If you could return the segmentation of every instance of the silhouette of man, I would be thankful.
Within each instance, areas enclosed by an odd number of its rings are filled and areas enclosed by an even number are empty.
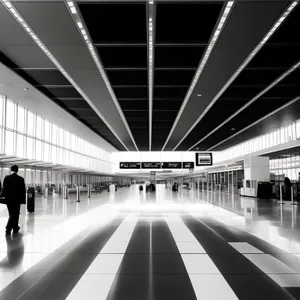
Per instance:
[[[12,229],[14,234],[18,233],[20,228],[18,225],[19,221],[20,209],[20,204],[26,204],[26,194],[24,178],[17,174],[19,169],[17,165],[13,165],[11,168],[11,175],[7,175],[4,179],[3,184],[3,189],[1,195],[5,197],[5,202],[7,206],[9,214],[9,218],[6,227],[6,235],[10,235]]]

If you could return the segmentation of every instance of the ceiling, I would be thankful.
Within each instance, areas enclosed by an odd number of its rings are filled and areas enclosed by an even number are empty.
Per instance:
[[[300,103],[297,98],[300,94],[300,71],[298,67],[293,68],[300,60],[300,36],[294,33],[300,24],[300,6],[292,1],[193,1],[70,1],[21,1],[10,1],[12,7],[0,1],[0,61],[17,73],[50,99],[111,144],[116,149],[122,151],[173,151],[222,150],[300,118]],[[24,23],[28,25],[38,40],[27,32]],[[10,7],[25,21],[20,23]]]

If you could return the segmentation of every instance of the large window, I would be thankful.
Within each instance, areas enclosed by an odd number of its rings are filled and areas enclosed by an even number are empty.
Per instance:
[[[37,116],[36,123],[36,136],[38,139],[42,139],[43,125],[43,121],[41,117]]]
[[[35,135],[34,134],[34,114],[32,112],[28,111],[27,118],[27,134],[31,136]]]
[[[9,101],[7,101],[7,105],[6,120],[6,127],[10,129],[16,129],[14,128],[15,122],[15,106],[13,102]]]
[[[11,131],[6,130],[5,148],[5,154],[10,155],[14,155],[14,133]]]
[[[270,172],[279,175],[286,177],[288,177],[292,180],[298,180],[299,175],[300,171],[299,165],[300,155],[298,154],[296,155],[292,155],[287,157],[274,159],[270,160]]]
[[[84,168],[93,171],[105,172],[112,169],[112,164],[110,161],[110,155],[101,149],[91,144],[75,134],[69,132],[53,123],[34,113],[1,95],[0,96],[0,146],[2,154],[10,155],[20,157],[26,159],[30,159],[68,166]]]
[[[300,138],[300,120],[291,124],[278,129],[272,132],[262,135],[250,140],[235,146],[219,152],[215,153],[214,158],[214,162],[220,162],[259,151],[285,143],[293,141]]]

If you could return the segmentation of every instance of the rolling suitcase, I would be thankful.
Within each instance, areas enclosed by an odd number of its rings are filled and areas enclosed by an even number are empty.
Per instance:
[[[29,213],[33,213],[35,210],[35,191],[33,187],[29,187],[27,190],[27,210]]]

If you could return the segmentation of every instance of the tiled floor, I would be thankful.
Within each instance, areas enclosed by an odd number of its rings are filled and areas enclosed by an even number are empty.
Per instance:
[[[185,300],[202,299],[206,300],[261,299],[283,300],[288,299],[300,299],[300,241],[299,214],[297,206],[292,206],[288,203],[282,206],[270,201],[257,200],[224,193],[193,190],[181,190],[175,193],[159,184],[155,193],[140,193],[137,186],[120,189],[115,193],[104,192],[92,195],[92,199],[87,201],[82,194],[82,203],[76,203],[74,194],[66,201],[57,195],[36,199],[36,211],[33,215],[24,213],[21,219],[22,233],[18,236],[4,237],[4,229],[7,213],[4,205],[0,209],[0,224],[3,228],[3,234],[0,238],[0,299],[7,300],[23,299],[34,300],[86,299],[135,300]]]

